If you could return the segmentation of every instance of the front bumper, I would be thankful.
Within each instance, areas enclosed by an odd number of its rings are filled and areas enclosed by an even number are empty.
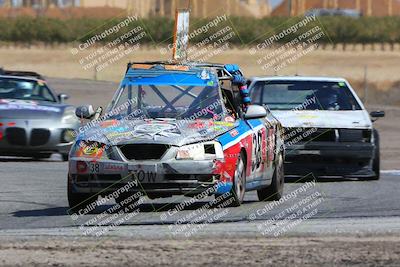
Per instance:
[[[285,176],[303,176],[312,174],[315,177],[333,177],[356,178],[367,178],[376,175],[372,169],[372,164],[374,157],[375,147],[372,143],[354,142],[343,143],[335,142],[311,142],[307,143],[300,143],[286,147],[285,172]]]
[[[218,167],[218,163],[214,160],[191,161],[183,160],[170,160],[161,162],[152,160],[136,162],[123,162],[111,160],[91,160],[87,158],[83,158],[71,157],[69,164],[69,182],[73,193],[86,193],[104,195],[124,186],[130,182],[134,182],[138,185],[129,189],[133,192],[142,192],[151,198],[156,197],[166,197],[174,195],[182,195],[193,196],[206,191],[212,194],[223,194],[230,191],[232,182],[217,171]]]
[[[66,141],[63,137],[65,131],[75,131],[79,126],[79,124],[63,124],[59,121],[47,120],[5,120],[1,120],[2,124],[0,128],[0,155],[5,156],[30,156],[45,153],[57,153],[68,154],[73,142]]]

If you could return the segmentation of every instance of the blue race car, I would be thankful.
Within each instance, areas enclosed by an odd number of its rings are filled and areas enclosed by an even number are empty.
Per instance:
[[[71,209],[79,212],[99,195],[103,197],[131,182],[135,185],[114,198],[118,203],[138,192],[142,192],[150,198],[168,197],[175,195],[193,196],[205,192],[209,195],[221,195],[227,193],[232,195],[232,206],[239,206],[243,201],[246,191],[257,190],[259,200],[277,200],[282,196],[284,176],[283,167],[284,152],[281,137],[281,125],[264,107],[250,104],[243,74],[236,65],[198,64],[177,65],[161,62],[129,64],[126,73],[105,114],[82,127],[74,145],[71,150],[68,178],[68,198]],[[77,107],[76,116],[83,118],[93,118],[95,112],[91,105]]]

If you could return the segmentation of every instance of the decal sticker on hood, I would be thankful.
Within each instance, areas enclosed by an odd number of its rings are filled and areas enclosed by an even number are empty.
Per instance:
[[[61,110],[60,108],[49,106],[39,105],[36,101],[24,100],[10,100],[2,99],[0,102],[0,110],[27,110],[56,112],[60,112]]]
[[[231,130],[235,127],[235,123],[219,122],[211,122],[207,120],[197,122],[197,126],[193,127],[194,121],[188,121],[182,120],[170,122],[172,121],[147,120],[149,121],[120,121],[121,125],[104,128],[100,127],[95,127],[87,130],[80,135],[79,138],[80,139],[111,143],[111,145],[130,143],[160,143],[180,146],[181,145],[198,142],[208,141]]]

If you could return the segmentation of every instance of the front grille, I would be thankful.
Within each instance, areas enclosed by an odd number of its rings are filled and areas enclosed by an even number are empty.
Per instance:
[[[127,145],[123,145],[119,146],[119,148],[127,160],[156,160],[161,158],[167,150],[169,147],[168,145],[158,144],[129,144]]]
[[[219,175],[211,174],[201,174],[197,175],[183,174],[165,174],[165,179],[173,181],[174,180],[197,180],[198,182],[211,183],[215,181],[215,179],[219,180],[220,178],[220,176]]]
[[[114,174],[97,174],[97,180],[104,181],[112,181],[117,182],[123,180],[121,176],[122,175]]]
[[[14,128],[7,128],[6,131],[6,136],[8,143],[12,145],[25,146],[27,145],[27,138],[25,130],[26,129],[13,127]]]
[[[89,181],[90,177],[90,175],[88,174],[86,175],[76,175],[76,182],[79,183],[87,183]]]
[[[40,146],[44,145],[49,141],[50,135],[50,131],[46,129],[33,129],[31,133],[30,145],[33,146]]]
[[[336,138],[335,129],[329,129],[309,128],[285,128],[285,142],[293,144],[300,142],[335,142]]]
[[[371,131],[369,130],[349,129],[340,129],[339,132],[339,138],[340,142],[370,142],[371,138]]]

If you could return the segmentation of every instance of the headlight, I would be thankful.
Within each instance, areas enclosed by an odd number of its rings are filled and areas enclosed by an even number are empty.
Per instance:
[[[177,160],[196,160],[219,159],[223,159],[223,150],[221,144],[217,142],[210,142],[208,143],[201,143],[183,146],[179,148],[178,149],[176,157]]]
[[[66,109],[64,112],[63,116],[61,120],[61,123],[66,124],[72,124],[78,121],[78,120],[75,114],[75,110],[73,109]]]
[[[107,151],[107,146],[104,144],[98,142],[92,141],[86,141],[82,140],[77,142],[76,143],[73,150],[76,157],[84,157],[102,159],[108,159]]]

